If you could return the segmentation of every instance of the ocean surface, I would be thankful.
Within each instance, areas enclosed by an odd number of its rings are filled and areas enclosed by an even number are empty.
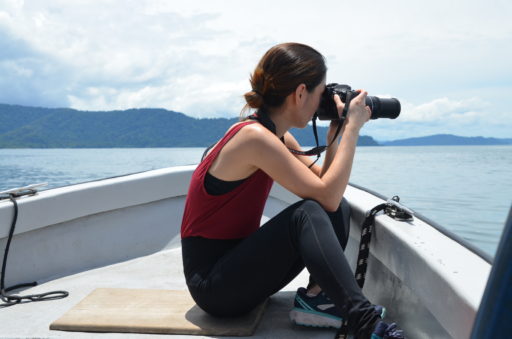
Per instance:
[[[350,181],[389,197],[399,195],[402,203],[432,220],[475,245],[490,255],[494,256],[512,201],[512,146],[453,146],[389,147],[358,147]],[[0,149],[0,191],[35,183],[48,182],[46,189],[148,170],[179,165],[197,164],[205,148],[147,148],[129,149],[117,148],[113,149]]]

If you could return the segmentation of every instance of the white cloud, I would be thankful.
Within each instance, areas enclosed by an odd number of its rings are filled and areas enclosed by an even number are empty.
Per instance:
[[[384,141],[436,134],[453,134],[463,136],[484,136],[502,138],[511,138],[512,132],[509,113],[501,111],[492,111],[488,102],[480,98],[474,97],[464,100],[451,100],[447,98],[438,98],[426,103],[416,105],[406,102],[402,102],[402,110],[400,116],[395,120],[383,119],[372,120],[365,125],[362,133],[372,136],[378,140]]]
[[[2,0],[0,7],[0,102],[48,106],[71,106],[75,108],[101,110],[137,107],[162,107],[199,117],[237,116],[243,104],[241,97],[249,88],[249,74],[263,53],[276,42],[298,41],[310,44],[326,55],[329,69],[328,80],[351,84],[354,88],[366,88],[371,93],[391,93],[403,102],[403,114],[394,126],[407,124],[409,132],[416,126],[445,122],[444,128],[454,128],[469,123],[492,126],[499,115],[501,125],[512,126],[512,118],[504,114],[508,108],[503,96],[511,93],[512,25],[509,19],[512,3],[504,1],[449,1],[433,0],[426,3],[392,0],[385,2],[335,2],[320,0],[313,3],[299,3],[289,0],[279,2],[263,0],[248,7],[237,1],[134,1],[108,0],[86,1],[49,0],[45,2]],[[480,95],[488,87],[498,88],[501,95]],[[375,132],[382,130],[380,122],[375,122]]]
[[[400,117],[402,121],[419,122],[431,122],[443,120],[457,121],[468,120],[472,121],[481,114],[489,107],[489,104],[478,98],[472,98],[465,100],[451,100],[445,97],[415,106],[409,103],[403,104],[403,111]]]

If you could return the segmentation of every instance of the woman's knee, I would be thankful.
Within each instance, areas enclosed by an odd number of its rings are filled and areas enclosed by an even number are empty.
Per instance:
[[[310,199],[306,199],[301,201],[296,210],[295,217],[298,219],[294,222],[299,226],[306,227],[324,227],[322,226],[332,227],[331,221],[328,214],[322,206],[317,201]]]
[[[350,224],[350,207],[347,200],[343,199],[340,204],[340,206],[336,212],[327,212],[317,201],[310,199],[302,200],[299,210],[306,215],[300,217],[306,217],[307,220],[300,219],[302,226],[309,226],[314,227],[318,230],[321,228],[328,228],[333,229],[339,242],[343,249],[345,249],[348,241]],[[312,221],[309,223],[305,221]]]
[[[299,207],[304,210],[311,213],[326,213],[325,209],[324,209],[320,203],[315,200],[311,199],[305,199],[303,200],[302,200]]]

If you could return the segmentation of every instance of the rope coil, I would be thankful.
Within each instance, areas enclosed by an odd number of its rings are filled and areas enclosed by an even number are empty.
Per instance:
[[[66,291],[55,291],[38,294],[27,295],[23,296],[8,294],[10,291],[26,287],[32,287],[37,286],[37,282],[24,283],[15,285],[10,287],[5,288],[5,279],[7,263],[7,259],[16,224],[18,216],[18,205],[15,198],[25,195],[32,195],[37,192],[34,190],[27,190],[19,193],[10,193],[0,198],[9,199],[14,204],[14,213],[4,253],[0,282],[0,298],[3,302],[0,306],[2,308],[12,306],[18,304],[32,302],[61,299],[66,297],[70,294]]]

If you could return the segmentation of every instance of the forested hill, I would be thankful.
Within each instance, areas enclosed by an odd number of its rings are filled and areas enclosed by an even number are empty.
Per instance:
[[[477,137],[465,137],[447,134],[437,134],[435,135],[404,139],[385,142],[381,142],[382,145],[389,146],[435,146],[444,145],[442,146],[451,145],[512,145],[512,139]]]
[[[0,104],[0,148],[102,148],[125,147],[203,147],[212,144],[222,136],[230,125],[236,122],[237,118],[225,119],[221,118],[213,119],[196,119],[181,113],[162,109],[133,109],[114,111],[82,111],[64,108],[42,108]],[[314,145],[313,133],[311,128],[292,131],[301,145]],[[361,136],[359,140],[359,145],[379,145],[374,139],[368,136]],[[318,127],[320,144],[324,144],[327,127]]]

